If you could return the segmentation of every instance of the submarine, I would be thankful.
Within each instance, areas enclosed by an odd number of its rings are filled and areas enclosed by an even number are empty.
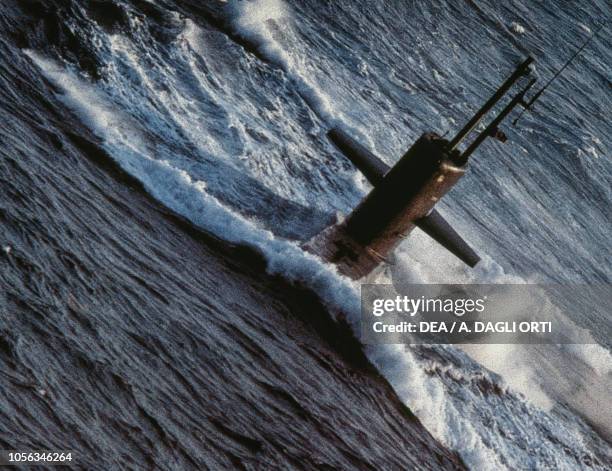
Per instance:
[[[515,69],[458,133],[453,139],[448,140],[434,132],[425,132],[418,138],[392,168],[339,127],[333,127],[326,133],[329,139],[363,174],[373,188],[348,216],[328,227],[303,244],[304,249],[335,265],[340,273],[356,280],[364,278],[380,266],[391,261],[394,249],[417,227],[423,231],[470,267],[475,267],[481,259],[477,253],[442,216],[434,207],[466,173],[470,157],[487,138],[494,138],[502,142],[507,140],[500,126],[506,117],[518,106],[528,109],[543,90],[528,102],[524,97],[537,80],[530,76],[533,57],[527,57]],[[477,132],[481,123],[516,86],[522,85],[482,131]],[[462,145],[473,134],[477,135],[461,150]]]

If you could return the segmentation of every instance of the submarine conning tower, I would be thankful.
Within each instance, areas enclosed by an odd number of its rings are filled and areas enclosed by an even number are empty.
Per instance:
[[[359,168],[374,187],[371,191],[344,220],[326,229],[305,244],[306,249],[337,265],[340,272],[355,279],[366,276],[382,263],[388,261],[393,251],[414,228],[418,227],[471,267],[475,266],[480,258],[433,206],[465,175],[469,157],[487,137],[494,137],[505,142],[505,135],[499,131],[499,125],[518,103],[525,106],[524,96],[536,79],[531,80],[497,115],[462,153],[458,147],[478,126],[481,121],[503,97],[516,81],[528,74],[532,58],[526,58],[469,121],[453,140],[449,141],[432,132],[422,134],[392,168],[352,138],[340,128],[332,128],[327,135],[335,146]]]

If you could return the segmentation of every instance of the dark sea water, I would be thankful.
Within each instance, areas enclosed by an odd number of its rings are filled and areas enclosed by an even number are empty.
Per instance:
[[[328,127],[340,123],[391,165],[423,130],[454,133],[522,58],[531,53],[537,61],[535,73],[542,84],[611,12],[609,2],[526,2],[290,1],[3,0],[0,12],[0,264],[0,377],[0,449],[74,449],[84,469],[381,469],[607,469],[611,460],[612,418],[609,405],[612,370],[610,313],[574,312],[561,305],[559,310],[580,328],[580,344],[565,346],[362,346],[353,336],[359,314],[359,286],[300,249],[299,244],[351,209],[370,187],[324,137]],[[608,283],[612,280],[610,125],[610,33],[606,26],[518,126],[506,128],[510,143],[486,143],[472,161],[468,175],[440,205],[441,211],[481,253],[484,262],[472,272],[418,233],[401,246],[395,264],[378,281],[525,283]]]

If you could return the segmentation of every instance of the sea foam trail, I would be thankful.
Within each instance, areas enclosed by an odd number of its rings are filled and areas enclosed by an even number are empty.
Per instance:
[[[274,274],[281,274],[293,281],[304,281],[327,301],[333,312],[346,311],[354,313],[359,312],[359,295],[356,285],[350,280],[337,274],[333,268],[321,262],[318,258],[304,251],[294,242],[276,238],[273,233],[262,228],[225,205],[206,192],[206,182],[193,180],[188,173],[173,166],[170,162],[150,157],[148,146],[144,137],[137,129],[130,126],[130,118],[111,106],[95,88],[53,62],[28,49],[26,54],[43,70],[45,74],[66,92],[61,98],[70,108],[76,111],[96,134],[104,139],[104,143],[111,156],[120,164],[123,169],[140,180],[150,194],[174,211],[211,233],[229,242],[253,247],[266,256],[269,271]]]

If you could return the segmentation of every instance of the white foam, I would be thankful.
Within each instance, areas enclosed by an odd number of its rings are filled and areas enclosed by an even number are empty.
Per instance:
[[[390,383],[402,401],[413,411],[430,433],[451,449],[459,451],[464,461],[472,468],[486,470],[502,470],[506,468],[500,461],[496,451],[486,445],[477,430],[478,424],[472,424],[471,420],[455,408],[454,402],[445,389],[443,383],[434,377],[426,374],[420,366],[407,346],[395,344],[367,348],[368,357]]]
[[[612,374],[612,353],[600,345],[594,342],[590,333],[585,331],[586,336],[588,337],[584,340],[592,343],[580,344],[569,344],[565,346],[567,350],[580,359],[594,371],[598,376],[603,377]]]
[[[237,33],[257,46],[258,51],[270,61],[283,69],[294,82],[301,95],[315,113],[328,124],[332,125],[341,121],[342,117],[334,110],[328,97],[311,78],[312,65],[308,63],[306,51],[299,50],[304,45],[295,38],[290,22],[291,12],[288,6],[280,0],[262,0],[242,1],[238,0],[229,3],[230,11],[233,15],[232,25]]]
[[[525,27],[520,24],[517,22],[512,22],[510,27],[512,30],[513,31],[518,34],[524,34],[525,32]]]
[[[251,86],[258,84],[257,71],[263,65],[248,54],[244,62],[236,62],[236,56],[244,53],[241,48],[231,46],[224,35],[204,30],[189,19],[184,19],[185,28],[177,37],[174,60],[186,65],[202,90],[223,109],[217,116],[205,108],[195,113],[188,109],[176,120],[186,124],[185,134],[198,138],[201,134],[219,136],[218,130],[228,124],[235,132],[235,136],[225,136],[224,143],[228,149],[209,148],[204,150],[229,161],[239,160],[238,165],[243,172],[247,171],[271,192],[302,205],[320,208],[326,211],[330,208],[346,208],[353,199],[353,188],[350,184],[351,174],[343,169],[319,165],[317,158],[303,158],[305,151],[313,149],[313,138],[320,128],[326,128],[328,124],[316,116],[321,114],[330,120],[328,107],[317,100],[303,98],[319,94],[325,101],[325,95],[317,88],[311,88],[285,65],[276,66],[269,82],[260,90],[262,102],[267,102],[267,106],[258,106],[252,101]],[[307,133],[295,120],[303,115],[305,104],[310,112],[308,118],[314,126]],[[167,73],[167,80],[172,84],[184,81],[186,75]],[[335,182],[345,188],[342,192],[328,184],[332,175]],[[201,123],[209,121],[214,125],[212,131],[201,129]],[[295,98],[293,90],[297,87],[304,102]],[[210,168],[204,173],[210,179]],[[308,83],[315,84],[309,75]],[[292,95],[288,101],[285,97],[288,93]],[[272,17],[285,18],[271,13]],[[227,146],[234,141],[237,146]],[[180,101],[182,97],[170,99]],[[299,55],[293,47],[294,55]],[[264,66],[266,70],[274,68]]]
[[[397,284],[422,283],[493,284],[529,284],[537,281],[506,274],[503,268],[486,254],[482,254],[483,260],[473,269],[468,269],[452,255],[432,241],[422,233],[415,231],[408,242],[399,248],[392,274],[393,282]],[[572,335],[573,344],[558,346],[555,354],[560,365],[569,354],[577,357],[602,377],[612,372],[612,356],[607,349],[597,344],[589,330],[578,327],[549,299],[545,297],[541,299],[512,299],[512,302],[502,303],[494,310],[501,320],[521,318],[521,313],[530,313],[541,312],[543,317],[555,319],[555,325]],[[527,345],[471,345],[459,347],[484,366],[502,375],[511,386],[522,393],[535,404],[549,411],[554,402],[549,398],[540,385],[541,365],[535,361]]]

